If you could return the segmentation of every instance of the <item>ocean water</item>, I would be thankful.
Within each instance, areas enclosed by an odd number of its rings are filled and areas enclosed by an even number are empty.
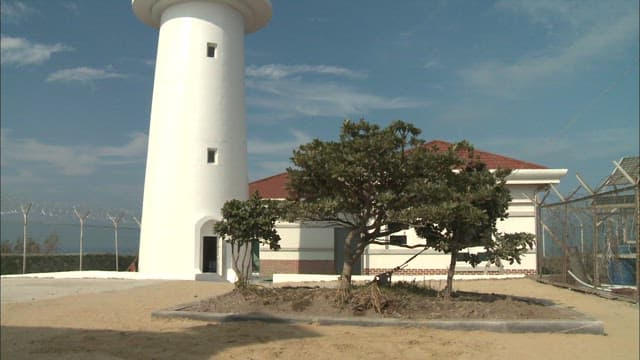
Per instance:
[[[79,253],[80,247],[80,226],[78,221],[73,222],[73,218],[48,219],[36,217],[28,222],[27,231],[27,237],[37,242],[42,246],[46,238],[52,234],[58,235],[59,239],[57,253]],[[83,253],[115,253],[115,240],[114,227],[110,222],[86,222],[83,229]],[[139,229],[136,223],[119,224],[118,233],[118,252],[122,255],[137,255],[139,247]],[[23,222],[21,213],[0,216],[0,238],[3,242],[7,240],[14,244],[17,239],[22,239],[23,233]]]

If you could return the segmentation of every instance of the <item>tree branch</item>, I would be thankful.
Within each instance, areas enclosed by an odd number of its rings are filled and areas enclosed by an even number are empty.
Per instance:
[[[320,217],[316,217],[308,216],[306,217],[301,217],[295,220],[295,221],[302,222],[306,221],[323,222],[333,222],[345,225],[348,227],[355,227],[358,225],[347,220],[339,218],[340,217],[326,217],[324,216]]]
[[[427,244],[406,245],[407,244],[391,244],[390,242],[386,241],[371,241],[370,244],[383,245],[387,245],[396,246],[398,247],[410,249],[427,247]]]

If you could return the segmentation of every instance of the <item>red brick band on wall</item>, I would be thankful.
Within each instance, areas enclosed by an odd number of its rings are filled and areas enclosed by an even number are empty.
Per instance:
[[[448,269],[405,269],[394,271],[393,274],[398,275],[447,275]],[[504,269],[503,274],[515,274],[536,275],[536,269]],[[485,274],[484,267],[481,266],[473,270],[456,271],[456,275],[481,275]],[[393,269],[371,268],[363,269],[363,274],[368,275],[375,275],[390,271]],[[500,273],[499,271],[493,268],[486,272],[493,275]]]
[[[265,276],[270,276],[275,273],[294,274],[335,274],[335,266],[333,260],[260,260],[260,275]],[[402,269],[394,272],[395,275],[447,275],[447,268],[440,269]],[[515,274],[536,275],[536,269],[504,269],[503,274]],[[485,274],[484,267],[480,266],[473,270],[455,271],[459,275],[481,275]],[[371,268],[365,268],[362,273],[365,275],[377,275],[393,269]],[[493,267],[486,272],[493,275],[501,273]]]
[[[260,276],[269,276],[275,273],[298,274],[335,274],[335,266],[333,260],[264,260],[260,259]]]

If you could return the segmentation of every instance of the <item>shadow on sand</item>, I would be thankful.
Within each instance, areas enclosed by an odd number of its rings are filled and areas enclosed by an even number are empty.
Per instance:
[[[240,323],[209,324],[170,331],[159,332],[106,330],[98,329],[75,329],[40,327],[24,327],[2,326],[1,359],[76,358],[109,359],[117,358],[126,359],[207,359],[230,348],[239,347],[247,347],[253,344],[261,344],[290,339],[299,339],[319,336],[318,334],[296,325],[272,324],[261,322],[244,322]],[[257,349],[255,355],[261,358],[278,356],[279,347],[274,343],[273,350]],[[273,351],[273,354],[265,353],[269,351]],[[22,340],[26,338],[30,341]]]

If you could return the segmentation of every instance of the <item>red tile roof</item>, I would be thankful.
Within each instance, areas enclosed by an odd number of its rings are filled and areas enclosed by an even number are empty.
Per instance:
[[[476,149],[474,151],[475,156],[479,158],[480,161],[486,164],[489,169],[505,168],[514,169],[547,169],[547,167],[533,163],[520,160]],[[440,140],[435,140],[424,144],[428,148],[435,146],[441,151],[445,151],[453,144],[448,142]]]
[[[286,190],[286,185],[288,181],[288,176],[286,172],[251,182],[249,185],[249,194],[251,195],[257,191],[262,198],[269,199],[284,199],[288,197],[288,193]]]
[[[249,193],[252,194],[258,191],[262,198],[275,199],[283,199],[288,197],[288,193],[285,188],[288,181],[288,177],[286,172],[278,174],[249,183]],[[528,162],[476,149],[473,153],[491,169],[503,168],[518,169],[546,169],[546,167],[538,164]],[[425,144],[426,147],[431,148],[435,145],[441,151],[447,150],[452,144],[441,140],[434,140]]]

